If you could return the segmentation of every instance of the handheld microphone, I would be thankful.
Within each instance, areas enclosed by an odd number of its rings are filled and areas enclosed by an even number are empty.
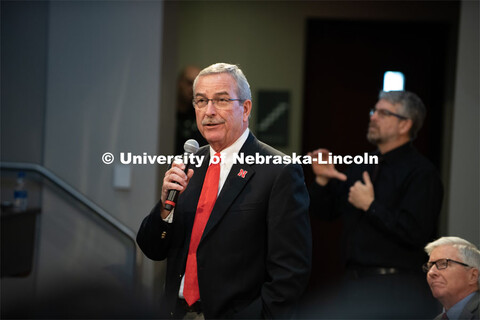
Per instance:
[[[167,211],[171,211],[175,206],[180,192],[179,190],[171,189],[168,193],[164,206]],[[199,145],[197,141],[193,139],[190,139],[185,142],[184,147],[184,155],[187,156],[194,153],[199,149]],[[184,171],[186,173],[188,173],[189,164],[187,160]]]

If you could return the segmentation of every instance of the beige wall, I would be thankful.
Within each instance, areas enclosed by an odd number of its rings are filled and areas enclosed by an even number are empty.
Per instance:
[[[480,103],[479,92],[480,88],[479,75],[479,59],[480,55],[479,46],[480,35],[479,16],[480,9],[478,1],[462,1],[459,36],[456,81],[454,106],[450,179],[450,184],[448,189],[450,201],[448,211],[448,234],[462,237],[480,246],[480,188],[479,184],[480,174]]]
[[[120,152],[156,154],[158,141],[159,88],[160,74],[162,2],[72,1],[50,2],[47,81],[46,128],[44,150],[44,165],[113,215],[135,232],[156,201],[156,165],[131,166],[131,186],[129,190],[120,190],[113,187],[114,166],[103,164],[100,158],[104,152],[111,152],[118,158]]]
[[[306,23],[308,18],[375,20],[436,20],[445,21],[453,18],[447,7],[437,4],[429,6],[412,3],[345,1],[338,2],[318,1],[250,1],[246,2],[232,1],[221,2],[197,1],[195,2],[180,2],[178,13],[179,36],[178,45],[178,70],[184,65],[193,63],[203,67],[216,62],[227,62],[239,64],[249,80],[252,89],[253,99],[257,97],[258,90],[265,89],[287,90],[291,92],[291,105],[289,139],[289,146],[281,150],[288,153],[301,151],[301,134],[304,82]],[[251,126],[255,132],[255,100]]]

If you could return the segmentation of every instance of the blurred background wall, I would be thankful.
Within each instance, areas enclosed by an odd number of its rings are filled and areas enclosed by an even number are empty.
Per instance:
[[[159,137],[159,110],[162,34],[162,2],[156,1],[133,2],[127,1],[101,1],[41,2],[10,1],[2,4],[2,161],[21,161],[39,163],[51,169],[60,177],[112,213],[132,229],[137,228],[143,215],[149,210],[156,197],[156,166],[137,166],[132,169],[131,189],[124,191],[113,188],[113,166],[106,165],[100,160],[103,152],[111,152],[116,155],[123,152],[156,154]]]
[[[417,92],[427,104],[428,117],[434,117],[440,127],[426,144],[439,144],[437,152],[426,156],[439,167],[445,187],[445,198],[440,233],[463,236],[476,243],[480,243],[479,168],[479,77],[478,70],[479,22],[478,1],[408,1],[293,1],[269,2],[264,1],[188,2],[166,2],[165,11],[177,17],[172,23],[177,27],[178,68],[188,64],[204,66],[220,61],[239,64],[249,79],[254,100],[254,106],[251,127],[256,131],[258,104],[258,94],[260,90],[285,90],[290,92],[291,107],[288,122],[288,145],[278,147],[286,153],[297,152],[306,152],[303,139],[305,120],[313,115],[305,114],[305,76],[311,66],[306,64],[308,20],[322,21],[380,23],[402,23],[406,26],[418,24],[441,26],[444,32],[445,42],[444,63],[441,67],[443,92],[419,92],[412,87],[412,79],[406,79],[406,89]],[[357,134],[364,140],[368,118],[364,117],[364,131],[348,130],[349,126],[339,129],[347,138]],[[367,110],[375,103],[383,74],[378,73],[379,85],[370,87],[371,105],[359,106]],[[358,97],[345,89],[344,96],[338,96],[344,105],[355,104]],[[415,46],[414,42],[403,40],[386,49],[384,53],[402,46]],[[358,59],[350,76],[362,80],[362,75],[358,73],[363,61]],[[318,126],[328,125],[329,119],[317,118]],[[433,51],[425,54],[434,60],[440,52]],[[429,133],[425,127],[420,133],[418,140]],[[443,98],[429,105],[427,101],[439,96]],[[350,52],[350,59],[355,61],[358,52]],[[345,84],[340,81],[332,85],[342,88]],[[329,137],[319,136],[318,141],[328,141]],[[318,93],[318,105],[323,97]],[[338,115],[345,110],[335,109]],[[350,37],[355,41],[355,30]],[[328,61],[324,63],[334,64],[338,61]],[[434,27],[431,36],[436,36]],[[323,70],[316,70],[320,75]],[[349,114],[342,114],[345,119]]]
[[[480,245],[479,164],[479,8],[478,1],[456,1],[224,1],[1,1],[1,160],[39,163],[49,169],[105,209],[132,230],[137,231],[141,221],[157,201],[166,165],[131,165],[126,170],[131,179],[128,188],[113,187],[115,165],[104,165],[101,160],[102,153],[169,154],[173,152],[173,134],[175,127],[176,78],[184,66],[193,64],[202,68],[216,62],[238,63],[250,81],[254,103],[251,127],[257,133],[259,91],[288,92],[290,100],[286,133],[287,143],[277,147],[287,153],[308,151],[304,140],[306,119],[312,116],[305,113],[306,75],[312,66],[307,64],[307,37],[309,21],[362,22],[442,25],[445,36],[442,72],[442,101],[438,104],[426,106],[430,115],[436,112],[441,125],[429,139],[439,146],[433,155],[444,182],[445,196],[439,235],[457,235]],[[141,282],[158,294],[162,287],[163,263],[143,262]],[[39,205],[47,208],[55,205],[55,198],[40,195]],[[368,91],[367,102],[374,101],[381,87],[373,85]],[[365,133],[341,128],[346,136],[358,136],[363,141]],[[355,103],[357,97],[346,94],[340,98],[347,104]],[[2,201],[11,199],[11,189],[2,191]],[[343,82],[332,82],[332,86],[343,87]],[[320,126],[330,119],[318,119]],[[433,60],[437,52],[429,52]],[[368,110],[371,104],[360,106]]]

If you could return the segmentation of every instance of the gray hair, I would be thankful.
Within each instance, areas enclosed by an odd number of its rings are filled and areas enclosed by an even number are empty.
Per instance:
[[[470,266],[475,268],[480,271],[480,252],[476,246],[468,241],[458,237],[442,237],[429,243],[425,246],[425,250],[429,256],[434,249],[441,246],[451,246],[457,249],[460,259],[466,264]],[[480,288],[480,274],[477,282]]]
[[[383,99],[393,104],[400,104],[403,109],[403,114],[408,118],[412,120],[412,126],[409,132],[410,139],[413,140],[417,137],[418,132],[422,126],[426,115],[426,110],[425,106],[422,101],[415,93],[407,91],[380,91],[379,95],[379,99]]]
[[[240,68],[236,65],[224,63],[217,63],[207,67],[200,72],[196,78],[193,85],[194,93],[196,88],[197,81],[199,77],[214,74],[226,73],[232,76],[235,81],[236,81],[238,98],[244,100],[251,100],[251,93],[250,86],[245,76]]]

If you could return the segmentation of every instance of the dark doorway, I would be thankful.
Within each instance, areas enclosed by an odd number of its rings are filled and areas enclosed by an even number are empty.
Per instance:
[[[305,100],[303,136],[303,153],[322,147],[341,155],[357,155],[375,148],[366,141],[366,132],[369,119],[368,112],[375,104],[379,93],[383,85],[383,76],[386,71],[402,71],[405,76],[405,90],[413,91],[421,97],[427,108],[427,117],[418,137],[414,142],[417,149],[434,163],[440,171],[442,148],[443,117],[447,68],[448,47],[453,26],[449,23],[427,22],[337,21],[312,19],[307,22],[307,39],[305,81]],[[341,222],[324,222],[312,217],[312,228],[314,241],[313,270],[310,291],[334,283],[341,272],[339,241],[342,229]],[[304,167],[307,183],[313,182],[313,176],[309,167]]]

